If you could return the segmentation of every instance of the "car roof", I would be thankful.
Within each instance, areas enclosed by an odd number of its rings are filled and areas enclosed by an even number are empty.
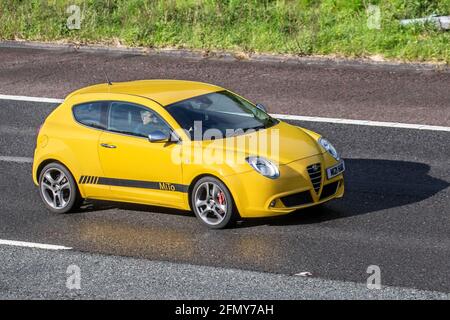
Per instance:
[[[180,80],[137,80],[139,81],[119,82],[113,82],[110,86],[106,83],[89,86],[78,90],[70,94],[66,99],[73,96],[82,94],[105,93],[116,93],[134,95],[145,97],[153,100],[164,106],[196,96],[224,90],[223,88],[210,84],[199,82]]]

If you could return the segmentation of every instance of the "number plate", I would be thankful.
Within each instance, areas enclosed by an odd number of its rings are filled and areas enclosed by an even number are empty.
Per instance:
[[[341,162],[334,166],[329,168],[328,167],[326,171],[327,173],[327,178],[330,179],[340,174],[345,171],[345,166],[344,161],[341,161]]]

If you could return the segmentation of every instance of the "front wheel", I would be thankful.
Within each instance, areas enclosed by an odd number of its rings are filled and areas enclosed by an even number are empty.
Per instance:
[[[192,191],[191,204],[192,209],[199,220],[210,228],[217,229],[225,228],[231,226],[236,222],[239,216],[235,207],[231,194],[226,186],[218,179],[211,177],[205,177],[197,181]]]
[[[39,178],[39,185],[40,195],[44,203],[49,210],[56,213],[65,213],[75,209],[81,205],[82,199],[75,181],[70,172],[61,164],[55,162],[47,165],[41,171]]]

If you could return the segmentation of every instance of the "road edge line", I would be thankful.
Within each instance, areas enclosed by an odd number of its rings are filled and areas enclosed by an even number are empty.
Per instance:
[[[0,161],[8,162],[23,163],[31,163],[33,162],[33,158],[27,157],[9,156],[0,156]]]
[[[72,248],[70,247],[63,246],[59,245],[55,245],[38,243],[20,241],[10,240],[4,240],[0,239],[0,245],[4,245],[20,247],[33,248],[43,249],[50,250],[72,250]]]
[[[440,126],[421,124],[413,124],[392,122],[388,122],[367,120],[360,120],[348,119],[334,118],[303,116],[283,114],[270,114],[274,117],[283,120],[290,120],[312,122],[321,122],[325,123],[346,124],[379,127],[400,128],[409,129],[450,132],[450,127]]]
[[[379,121],[338,118],[332,118],[312,116],[306,116],[283,114],[270,114],[274,117],[283,120],[289,120],[313,122],[318,122],[342,124],[360,125],[378,127],[400,128],[421,130],[438,131],[450,132],[450,127],[422,124],[414,124],[394,122]],[[62,103],[64,99],[51,98],[8,95],[0,94],[0,100],[7,100],[22,101],[33,102],[56,103]]]
[[[0,94],[0,100],[7,100],[20,101],[35,102],[54,103],[61,103],[65,100],[63,99],[52,98],[40,97],[20,96],[12,95],[6,95]]]

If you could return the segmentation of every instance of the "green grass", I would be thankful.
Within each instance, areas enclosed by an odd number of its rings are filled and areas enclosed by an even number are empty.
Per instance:
[[[431,26],[400,27],[397,19],[421,17],[431,14],[450,15],[450,0],[393,0],[389,1],[325,0],[172,0],[72,0],[68,1],[50,0],[0,0],[0,38],[51,41],[63,40],[74,42],[112,44],[119,43],[129,46],[142,46],[155,48],[168,47],[247,52],[287,53],[297,55],[334,55],[350,57],[364,57],[381,54],[384,58],[411,61],[437,61],[450,62],[450,31],[442,32]],[[66,10],[70,4],[80,5],[83,15],[80,30],[69,30],[65,24],[69,15]],[[369,4],[379,5],[381,12],[381,29],[368,29],[366,11]]]

